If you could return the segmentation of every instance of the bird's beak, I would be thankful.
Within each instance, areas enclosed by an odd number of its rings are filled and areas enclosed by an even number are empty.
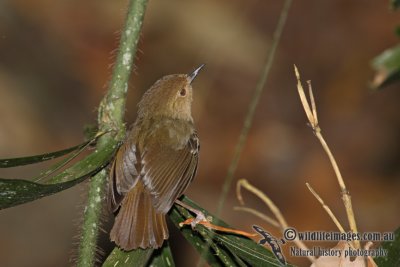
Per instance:
[[[206,64],[203,64],[201,65],[196,69],[189,75],[189,79],[190,83],[192,83],[194,79],[195,79],[199,72],[205,65]]]

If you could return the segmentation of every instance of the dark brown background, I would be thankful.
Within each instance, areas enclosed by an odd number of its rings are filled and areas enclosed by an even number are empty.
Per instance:
[[[293,64],[297,64],[304,80],[312,79],[323,132],[337,159],[351,194],[360,231],[391,231],[399,226],[400,126],[399,105],[400,91],[397,84],[378,92],[368,91],[368,83],[374,76],[369,63],[375,55],[399,42],[393,31],[399,20],[399,14],[390,12],[387,1],[294,1],[271,72],[259,105],[246,147],[234,179],[245,178],[268,194],[281,209],[290,224],[300,230],[336,230],[335,226],[306,188],[305,182],[310,182],[346,227],[346,218],[335,177],[325,154],[308,127],[296,92]],[[12,157],[35,154],[64,148],[82,142],[84,125],[95,122],[97,106],[105,92],[118,42],[118,32],[122,27],[127,1],[57,1],[43,0],[37,1],[0,1],[0,157]],[[195,83],[194,116],[201,140],[201,157],[198,175],[186,194],[214,213],[221,188],[253,91],[267,54],[283,1],[176,1],[149,1],[135,71],[130,84],[126,120],[130,123],[134,121],[137,101],[145,90],[157,79],[165,74],[189,72],[202,63],[208,64]],[[69,266],[68,259],[75,254],[79,223],[85,203],[84,196],[87,186],[81,185],[57,195],[0,212],[0,261],[2,266]],[[256,223],[279,235],[274,229],[253,216],[232,211],[232,207],[238,204],[232,189],[221,217],[235,227],[250,231],[250,225]],[[196,253],[186,243],[173,242],[173,248],[179,267],[197,261]],[[1,170],[0,177],[30,178],[47,165]],[[249,205],[261,211],[269,213],[263,204],[247,195]],[[297,264],[306,264],[305,259],[293,259]]]

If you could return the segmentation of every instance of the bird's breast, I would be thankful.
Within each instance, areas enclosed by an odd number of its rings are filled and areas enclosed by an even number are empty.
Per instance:
[[[144,146],[149,146],[155,145],[160,146],[164,146],[178,150],[184,148],[187,144],[191,135],[195,132],[195,129],[192,121],[188,121],[179,119],[163,117],[158,117],[150,120],[146,123],[147,125],[140,127],[145,131],[138,135],[141,137],[145,137],[141,140]]]

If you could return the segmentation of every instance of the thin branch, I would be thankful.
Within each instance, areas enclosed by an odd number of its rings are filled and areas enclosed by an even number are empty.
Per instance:
[[[310,191],[314,196],[320,203],[325,210],[331,218],[341,233],[344,233],[345,231],[341,224],[340,223],[337,218],[333,213],[329,207],[329,206],[326,205],[322,199],[316,192],[309,184],[310,183],[306,183],[307,186]]]
[[[235,206],[234,209],[236,211],[241,211],[249,213],[265,221],[273,226],[277,228],[280,228],[280,224],[274,219],[254,209],[246,207]]]
[[[252,185],[246,180],[242,179],[238,181],[236,191],[237,197],[239,201],[242,205],[244,205],[244,201],[241,192],[241,188],[243,187],[247,190],[254,194],[264,202],[268,207],[277,219],[277,220],[279,224],[278,228],[283,232],[285,229],[289,228],[289,226],[284,217],[279,209],[273,202],[269,197],[260,190]],[[300,248],[303,250],[308,250],[308,247],[300,240],[299,240],[297,236],[296,238],[293,242]],[[317,259],[315,257],[308,255],[307,258],[312,262],[313,262]]]
[[[122,140],[125,134],[124,117],[126,97],[129,79],[137,47],[147,2],[147,0],[131,0],[129,4],[125,27],[122,32],[118,55],[115,64],[111,81],[107,93],[100,104],[98,116],[99,131],[103,132],[114,131],[101,137],[100,137],[96,147],[100,148],[111,145],[111,140]],[[103,199],[105,186],[107,182],[107,171],[104,169],[93,177],[90,182],[88,202],[84,215],[83,232],[79,249],[78,266],[87,267],[94,266],[95,262],[95,256]]]
[[[234,155],[227,172],[224,182],[222,190],[218,203],[216,215],[220,215],[233,180],[234,174],[236,170],[245,144],[247,139],[248,134],[252,124],[254,115],[262,92],[265,86],[274,58],[287,17],[290,6],[291,6],[292,0],[285,0],[279,19],[277,26],[273,35],[272,44],[267,56],[266,62],[262,71],[253,96],[247,112],[241,132],[237,143],[234,151]]]
[[[284,217],[277,206],[273,203],[273,201],[260,190],[257,188],[251,185],[248,181],[244,179],[240,179],[237,184],[237,189],[236,191],[237,197],[241,205],[244,205],[244,201],[241,192],[241,188],[243,187],[249,191],[254,194],[264,202],[268,207],[277,219],[279,223],[279,228],[281,228],[281,230],[288,228],[288,225]]]
[[[268,52],[266,61],[257,84],[246,115],[240,135],[235,147],[233,157],[226,174],[220,196],[218,202],[216,216],[220,215],[233,180],[234,174],[237,168],[244,146],[246,142],[249,131],[251,127],[256,108],[257,108],[260,97],[268,77],[280,39],[283,29],[285,25],[288,13],[292,0],[285,0],[278,22],[273,35],[272,45]],[[202,266],[204,262],[201,256],[197,264],[197,267]],[[209,247],[205,247],[202,254],[208,251]]]
[[[307,84],[308,84],[310,100],[312,108],[312,113],[314,118],[318,125],[318,119],[316,105],[312,89],[311,81],[309,80],[308,79]]]
[[[318,123],[315,119],[312,112],[306,96],[300,81],[300,75],[296,66],[295,67],[295,73],[297,80],[297,87],[300,99],[309,122],[312,128],[315,129],[319,128]]]
[[[344,180],[341,174],[336,161],[321,133],[321,128],[319,127],[317,115],[316,111],[316,107],[313,95],[310,80],[308,83],[308,87],[310,94],[310,99],[313,112],[311,109],[301,83],[300,76],[298,70],[296,66],[294,66],[296,78],[297,78],[297,87],[302,104],[310,124],[312,128],[315,135],[321,144],[324,150],[328,156],[338,181],[342,195],[342,199],[344,203],[350,228],[352,232],[356,233],[358,232],[350,195],[345,185]],[[360,248],[360,244],[359,240],[355,240],[355,246],[357,249]]]
[[[309,184],[310,183],[306,183],[306,187],[307,186],[309,190],[320,203],[325,210],[328,214],[341,233],[345,233],[345,231],[343,227],[340,223],[337,218],[333,213],[329,207],[329,206],[326,205],[323,200]],[[349,246],[354,249],[355,247],[355,242],[353,241],[351,242],[349,242]]]

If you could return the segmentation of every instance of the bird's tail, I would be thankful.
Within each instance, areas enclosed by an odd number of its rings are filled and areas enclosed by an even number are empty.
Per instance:
[[[132,190],[124,197],[118,214],[115,219],[114,225],[111,231],[110,236],[111,240],[115,242],[119,247],[127,251],[139,248],[158,248],[162,246],[164,240],[168,238],[168,230],[165,219],[165,214],[157,213],[153,207],[150,193],[146,190],[141,181],[138,181]]]

